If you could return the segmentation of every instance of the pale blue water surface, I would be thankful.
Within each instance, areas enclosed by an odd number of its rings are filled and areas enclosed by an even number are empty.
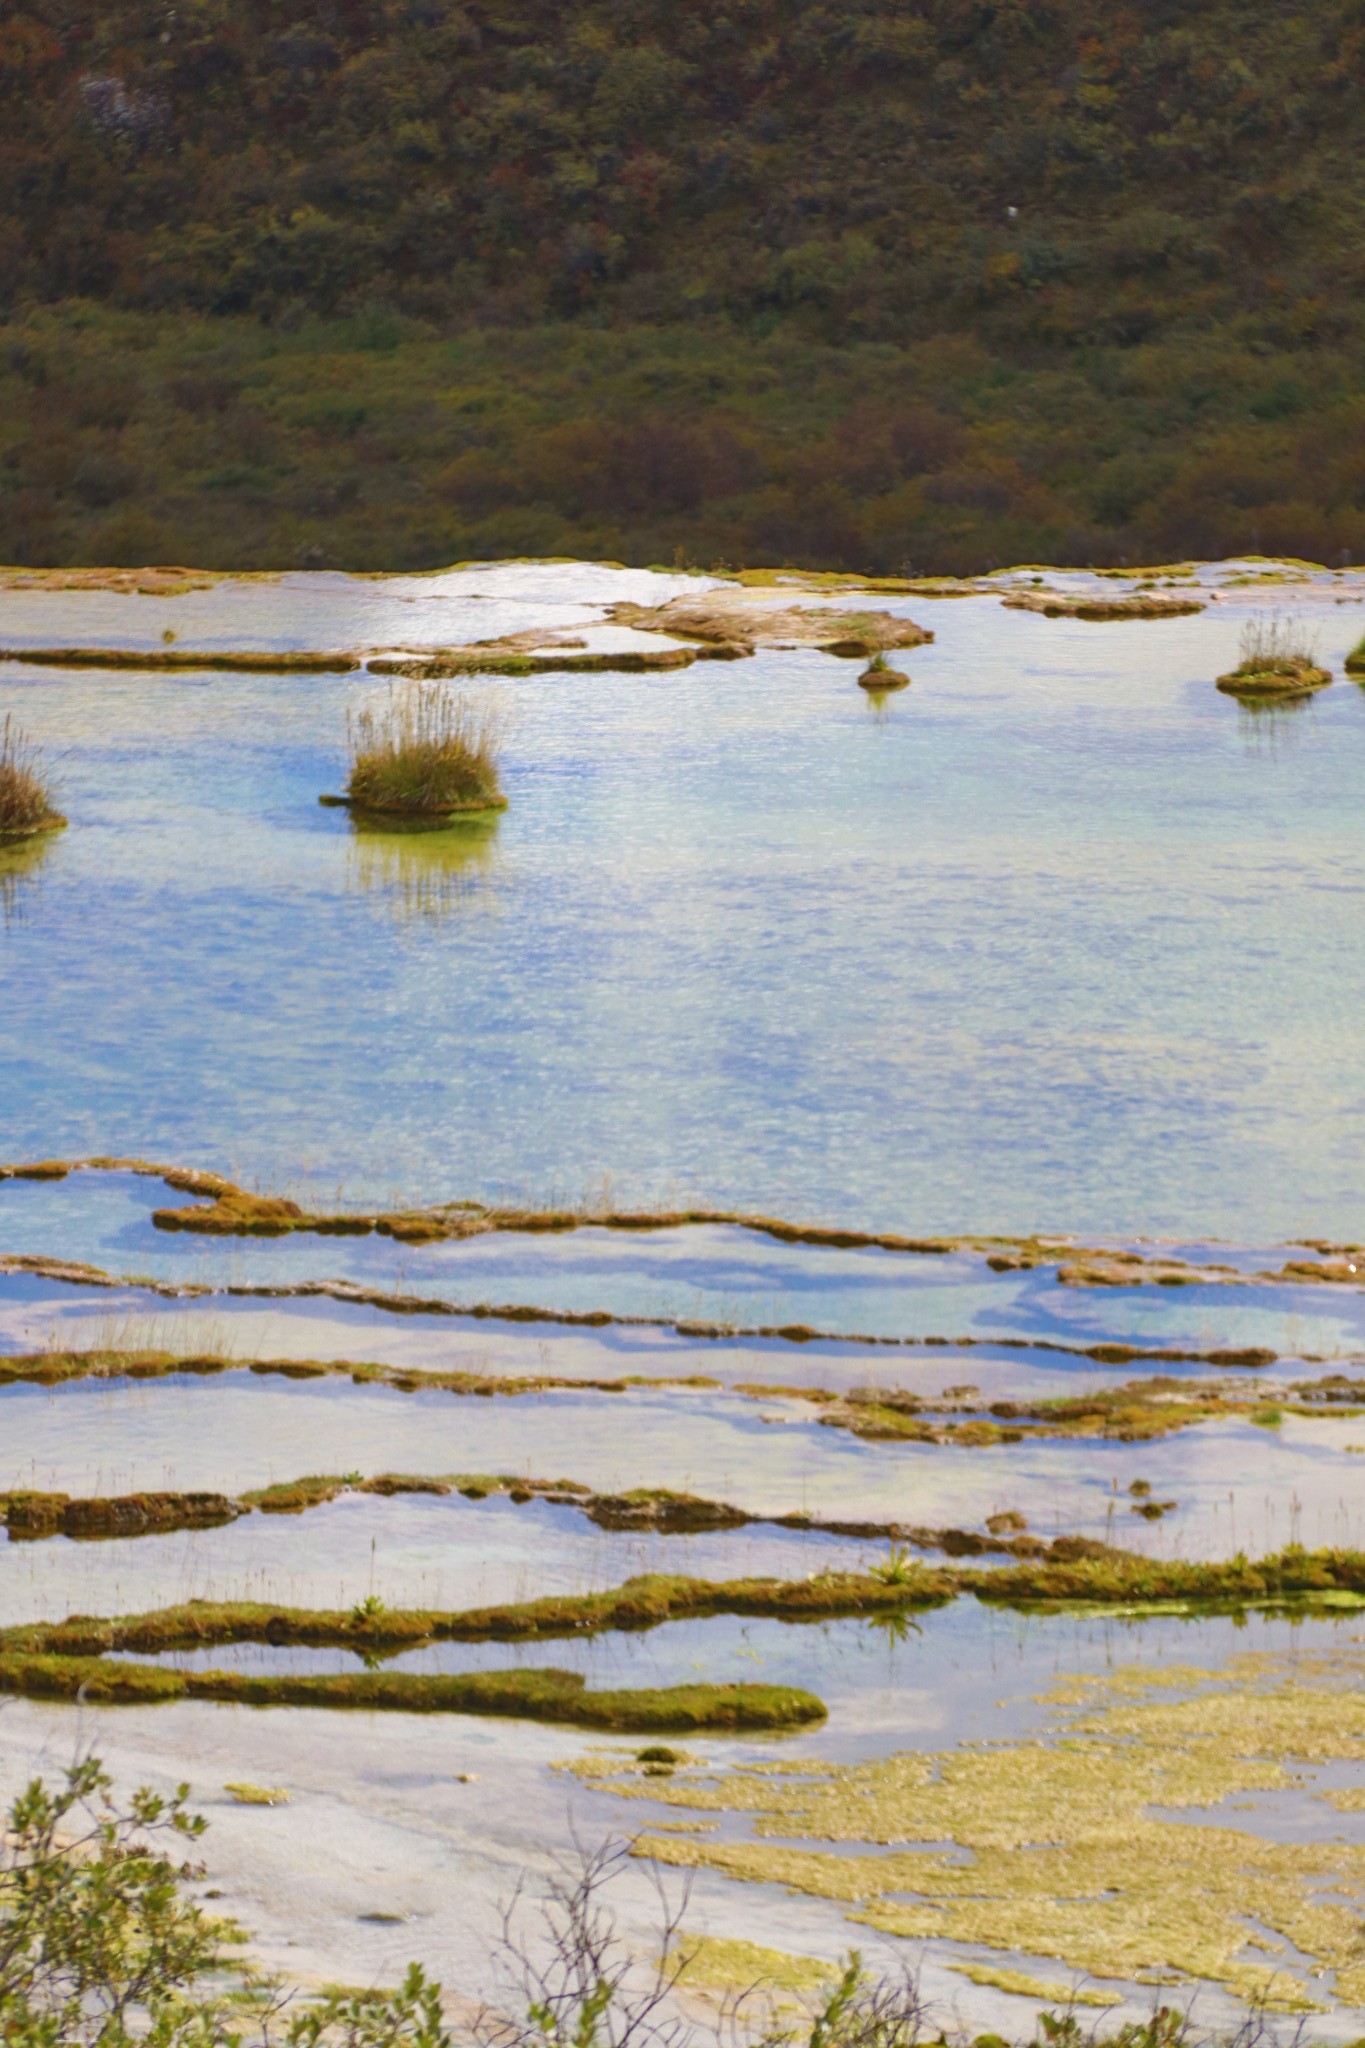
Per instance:
[[[55,759],[72,828],[11,876],[4,929],[0,1128],[9,1157],[128,1150],[362,1200],[616,1189],[921,1231],[1058,1229],[1252,1239],[1358,1230],[1365,958],[1356,938],[1365,868],[1365,693],[1343,681],[1296,713],[1256,717],[1214,691],[1250,602],[1231,594],[1190,620],[1100,625],[1005,612],[996,598],[891,600],[938,635],[909,659],[914,686],[878,714],[855,686],[853,665],[801,651],[657,676],[561,676],[490,685],[507,709],[509,813],[466,860],[365,841],[314,800],[343,777],[346,714],[387,687],[373,677],[176,676],[4,667],[0,696]],[[134,620],[223,616],[225,639],[290,645],[291,585],[231,586],[181,601],[0,594],[28,636],[90,639],[80,607]],[[355,640],[361,600],[377,607],[371,638],[396,638],[392,592],[325,579],[297,594],[315,645],[331,589],[343,645]],[[1337,664],[1361,624],[1357,603],[1316,606],[1321,655]],[[581,570],[582,590],[601,596],[605,572]],[[561,569],[554,596],[564,612],[574,577]]]

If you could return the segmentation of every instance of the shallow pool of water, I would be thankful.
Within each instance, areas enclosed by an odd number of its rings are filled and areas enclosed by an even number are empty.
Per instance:
[[[1365,965],[1343,938],[1359,905],[1365,837],[1365,694],[1343,682],[1295,715],[1256,719],[1211,687],[1233,657],[1247,602],[1231,595],[1190,620],[1101,625],[1005,612],[995,597],[890,603],[923,616],[938,638],[911,658],[914,688],[878,715],[837,659],[779,651],[662,676],[558,676],[497,685],[509,713],[508,811],[483,864],[448,856],[449,901],[427,904],[315,799],[344,773],[345,714],[385,688],[372,677],[151,676],[6,667],[4,699],[55,760],[72,827],[14,879],[4,933],[6,1141],[12,1157],[127,1150],[220,1167],[248,1181],[384,1199],[617,1188],[652,1199],[673,1193],[890,1228],[1173,1232],[1246,1241],[1356,1228],[1362,1108],[1358,1061]],[[282,645],[294,592],[315,640],[314,587],[291,581],[196,596],[195,634],[221,609],[239,635],[251,611]],[[89,634],[76,596],[0,593],[0,609],[56,644]],[[1317,610],[1323,657],[1337,663],[1359,627],[1354,606]],[[601,596],[602,572],[582,571],[582,595]]]

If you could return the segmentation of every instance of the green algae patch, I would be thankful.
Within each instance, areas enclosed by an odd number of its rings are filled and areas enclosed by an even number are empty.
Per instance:
[[[290,1803],[290,1794],[286,1789],[277,1787],[265,1787],[249,1782],[226,1783],[223,1789],[234,1802],[241,1805],[261,1807],[276,1807]]]
[[[948,1967],[978,1986],[996,1989],[1015,1995],[1046,2001],[1051,2005],[1111,2008],[1123,2003],[1123,1994],[1087,1986],[1041,1980],[1022,1971],[977,1963],[951,1962]]]
[[[697,1684],[653,1689],[590,1691],[582,1675],[553,1668],[453,1675],[368,1670],[307,1676],[188,1670],[88,1656],[23,1655],[0,1651],[0,1691],[32,1698],[80,1700],[95,1705],[151,1705],[190,1699],[264,1707],[292,1707],[501,1716],[565,1723],[626,1733],[689,1731],[772,1732],[810,1726],[825,1720],[826,1708],[815,1695],[795,1688],[752,1684]]]
[[[677,1937],[668,1961],[684,1965],[684,1987],[702,1986],[734,1991],[756,1988],[814,1995],[839,1977],[838,1967],[815,1958],[797,1956],[740,1939],[727,1939],[682,1931]]]
[[[682,1810],[752,1816],[750,1838],[715,1840],[661,1833],[640,1838],[637,1850],[658,1860],[842,1901],[851,1919],[897,1936],[939,1938],[1056,1960],[1086,1975],[1131,1981],[1206,1980],[1279,2011],[1323,2010],[1314,1984],[1293,1967],[1295,1952],[1312,1960],[1313,1977],[1336,1972],[1335,1997],[1348,2006],[1365,1988],[1358,1929],[1365,1900],[1365,1845],[1331,1840],[1273,1840],[1229,1824],[1248,1795],[1278,1791],[1314,1798],[1310,1766],[1365,1763],[1365,1650],[1356,1646],[1311,1658],[1241,1657],[1219,1670],[1151,1671],[1138,1667],[1061,1688],[1063,1711],[1041,1737],[780,1773],[746,1770],[649,1782],[613,1777],[606,1763],[577,1767],[596,1788]],[[1247,1918],[1261,1924],[1260,1961],[1247,1961]],[[1194,1810],[1207,1824],[1160,1816]]]

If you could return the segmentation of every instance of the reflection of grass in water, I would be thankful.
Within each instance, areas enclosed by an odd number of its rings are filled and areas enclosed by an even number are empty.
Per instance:
[[[51,837],[44,836],[7,843],[0,841],[0,915],[7,926],[24,918],[26,910],[26,899],[51,851]]]
[[[1358,1901],[1365,1892],[1365,1844],[1269,1838],[1232,1823],[1244,1795],[1275,1791],[1351,1811],[1338,1791],[1316,1793],[1303,1767],[1365,1763],[1364,1652],[1354,1645],[1288,1660],[1270,1654],[1237,1657],[1221,1670],[1133,1668],[1059,1684],[1046,1699],[1060,1719],[1041,1737],[898,1755],[849,1766],[812,1764],[767,1775],[682,1773],[648,1784],[589,1761],[574,1768],[598,1788],[694,1811],[751,1814],[757,1839],[711,1842],[645,1837],[638,1846],[652,1857],[845,1902],[851,1917],[903,1938],[936,1937],[1040,1956],[1110,1979],[1202,1978],[1282,2010],[1311,2008],[1316,1990],[1288,1967],[1298,1954],[1336,1973],[1335,1996],[1345,2006],[1365,2001],[1358,1907],[1323,1897],[1325,1890]],[[1248,1915],[1267,1930],[1260,1962],[1246,1957]],[[1183,1809],[1201,1814],[1201,1824],[1158,1816]],[[860,1845],[852,1855],[795,1844]]]
[[[431,830],[378,832],[354,825],[347,868],[355,886],[364,893],[380,894],[399,919],[440,918],[466,903],[493,866],[499,819],[494,814]]]
[[[1316,695],[1308,693],[1267,697],[1243,694],[1236,697],[1238,735],[1247,754],[1272,759],[1296,749],[1312,731],[1317,714]]]

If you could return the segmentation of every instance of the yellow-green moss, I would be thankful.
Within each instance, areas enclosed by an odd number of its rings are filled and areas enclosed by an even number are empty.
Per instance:
[[[1355,1646],[1311,1659],[1240,1658],[1221,1669],[1152,1673],[1140,1668],[1074,1683],[1070,1711],[1039,1737],[791,1773],[744,1772],[646,1783],[583,1765],[579,1772],[601,1789],[679,1809],[753,1815],[754,1836],[738,1841],[645,1836],[640,1853],[845,1902],[851,1919],[909,1938],[933,1936],[1058,1960],[1070,1968],[1111,1979],[1203,1979],[1284,2010],[1313,2010],[1317,2002],[1276,1958],[1296,1949],[1339,1977],[1341,1999],[1359,1966],[1360,1905],[1365,1904],[1365,1845],[1271,1840],[1231,1827],[1155,1818],[1161,1811],[1195,1808],[1218,1820],[1244,1795],[1304,1787],[1302,1765],[1365,1762],[1365,1650]],[[1248,1915],[1268,1929],[1265,1964],[1244,1961]],[[970,1853],[945,1855],[943,1841]]]

